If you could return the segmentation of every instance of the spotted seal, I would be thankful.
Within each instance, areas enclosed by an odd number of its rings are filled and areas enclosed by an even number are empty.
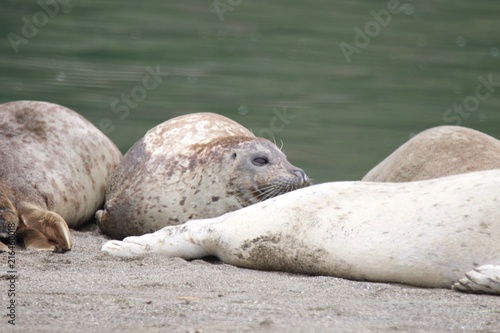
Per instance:
[[[71,249],[72,245],[69,228],[75,228],[92,218],[95,212],[103,203],[106,184],[112,169],[118,164],[122,155],[113,143],[99,130],[77,113],[65,107],[51,103],[35,101],[16,101],[0,105],[0,238],[9,238],[10,244],[15,240],[14,233],[23,240],[27,248],[32,249],[54,251],[63,251]],[[6,251],[8,247],[3,243],[1,250]]]
[[[365,181],[386,182],[403,182],[429,179],[474,171],[500,169],[500,141],[488,135],[472,129],[458,126],[439,126],[421,132],[405,143],[367,173],[361,180]]]
[[[190,219],[215,217],[273,197],[309,184],[309,180],[304,171],[290,164],[282,151],[271,142],[263,138],[256,137],[248,130],[239,124],[221,115],[210,113],[194,113],[171,119],[149,130],[142,139],[133,145],[113,174],[106,192],[106,202],[103,210],[97,212],[96,217],[100,229],[109,236],[116,239],[122,239],[127,236],[144,234],[158,230],[165,226],[183,223]]]
[[[131,257],[158,252],[166,256],[192,259],[215,255],[226,263],[251,269],[284,271],[314,275],[328,275],[347,279],[407,284],[421,287],[454,288],[461,291],[478,292],[500,295],[500,170],[486,170],[422,181],[398,183],[348,182],[326,183],[303,188],[216,218],[190,221],[183,225],[166,227],[152,234],[126,238],[122,241],[109,241],[103,245],[102,250],[116,256]]]

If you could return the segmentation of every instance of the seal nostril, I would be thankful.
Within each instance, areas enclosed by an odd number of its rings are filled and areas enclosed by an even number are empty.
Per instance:
[[[292,171],[294,172],[292,173],[294,173],[302,179],[302,183],[306,183],[308,180],[308,178],[304,171],[301,169],[296,169]]]

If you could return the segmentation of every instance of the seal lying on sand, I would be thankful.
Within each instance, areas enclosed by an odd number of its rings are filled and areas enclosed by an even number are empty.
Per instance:
[[[211,219],[189,221],[184,225],[167,227],[154,233],[105,243],[101,250],[116,256],[132,257],[150,253],[159,253],[166,256],[192,259],[215,255],[226,263],[254,269],[285,271],[315,275],[327,275],[350,279],[380,282],[401,283],[424,287],[449,288],[453,285],[457,290],[500,294],[500,170],[488,170],[423,181],[403,183],[337,182],[316,185],[294,191],[255,205]]]
[[[457,126],[440,126],[421,132],[400,147],[366,174],[361,180],[379,182],[403,182],[430,179],[457,174],[483,170],[500,169],[500,141],[476,130]]]
[[[17,101],[0,105],[0,238],[9,238],[10,245],[15,242],[14,232],[23,239],[26,247],[32,249],[54,251],[72,249],[71,237],[68,227],[75,228],[92,218],[96,210],[102,206],[107,181],[112,170],[120,162],[121,154],[114,144],[101,132],[88,121],[72,110],[55,104],[33,101]],[[1,250],[6,251],[7,247],[1,243]]]
[[[244,127],[229,119],[213,113],[196,113],[174,118],[159,125],[152,129],[128,151],[123,160],[113,173],[106,192],[106,203],[103,210],[97,212],[96,217],[99,226],[104,233],[113,238],[120,239],[132,235],[139,235],[158,230],[168,225],[180,224],[192,219],[215,217],[270,198],[295,189],[309,185],[309,180],[302,170],[290,164],[283,153],[272,143],[265,139],[256,137]]]

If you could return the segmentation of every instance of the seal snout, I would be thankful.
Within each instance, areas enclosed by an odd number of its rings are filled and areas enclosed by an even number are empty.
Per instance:
[[[300,184],[301,186],[305,186],[310,184],[310,180],[309,178],[303,170],[298,168],[291,171],[300,178]]]

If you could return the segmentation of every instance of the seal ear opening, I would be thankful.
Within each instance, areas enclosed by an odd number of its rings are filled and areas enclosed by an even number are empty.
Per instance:
[[[231,156],[231,157],[234,161],[237,157],[237,153],[235,151]]]

